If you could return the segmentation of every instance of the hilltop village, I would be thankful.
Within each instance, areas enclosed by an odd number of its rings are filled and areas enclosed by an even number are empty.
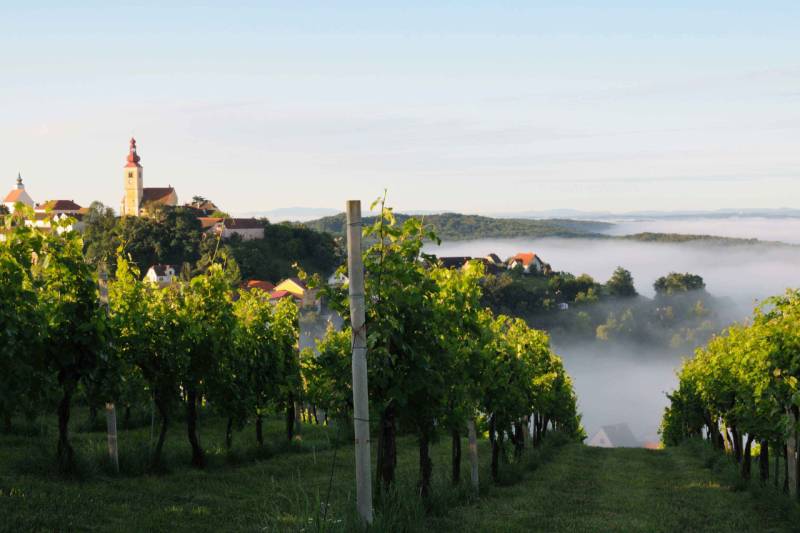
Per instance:
[[[135,217],[145,218],[158,216],[159,212],[180,207],[182,212],[197,221],[202,238],[217,237],[224,241],[234,240],[240,242],[264,239],[266,221],[250,218],[237,218],[229,216],[208,199],[196,195],[191,202],[179,204],[178,192],[172,185],[153,187],[144,187],[144,170],[141,157],[138,152],[136,139],[131,138],[123,172],[124,195],[120,203],[120,218]],[[25,223],[47,228],[57,221],[59,231],[68,230],[85,231],[92,208],[80,205],[72,199],[53,199],[36,202],[27,189],[22,176],[18,174],[15,187],[6,195],[0,208],[4,213],[13,213],[24,208],[26,212]],[[243,286],[251,289],[258,288],[269,294],[271,299],[292,298],[301,303],[307,294],[307,287],[303,281],[295,277],[288,277],[275,283],[258,279],[247,279],[242,282]],[[145,278],[163,287],[173,283],[181,273],[182,266],[178,264],[155,263],[140,266]]]
[[[123,196],[120,202],[119,219],[135,218],[154,219],[169,211],[180,211],[181,216],[195,220],[202,238],[218,237],[221,241],[243,247],[242,243],[265,240],[265,228],[270,224],[264,219],[231,217],[210,200],[201,196],[193,196],[190,202],[180,203],[178,192],[172,185],[145,187],[144,169],[135,138],[131,138],[123,169]],[[22,175],[18,174],[15,186],[5,197],[0,210],[11,214],[24,206],[26,212],[26,223],[47,228],[56,220],[59,231],[74,229],[84,233],[92,216],[91,207],[78,205],[74,199],[49,199],[37,203],[26,187]],[[247,268],[240,285],[245,288],[261,290],[269,294],[271,299],[293,298],[299,303],[309,296],[306,284],[299,278],[289,275],[274,282],[259,276],[247,276],[256,273],[257,267]],[[520,253],[505,260],[492,253],[482,258],[476,258],[484,264],[487,274],[498,274],[506,269],[525,274],[549,274],[552,268],[535,253]],[[171,284],[180,276],[183,266],[178,263],[153,262],[139,265],[145,278],[163,287]],[[472,257],[440,257],[441,265],[448,268],[462,268]],[[336,266],[321,264],[318,269],[331,284],[342,283],[342,279],[331,274]],[[274,244],[251,242],[250,247],[257,248],[275,248]]]

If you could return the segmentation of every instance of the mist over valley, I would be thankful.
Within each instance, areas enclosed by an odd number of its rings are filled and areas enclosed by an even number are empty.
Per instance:
[[[605,283],[619,265],[631,272],[637,292],[646,299],[655,297],[653,282],[671,272],[688,272],[702,276],[714,304],[715,325],[724,326],[734,321],[743,321],[764,298],[783,293],[787,288],[800,286],[800,247],[762,243],[752,244],[730,244],[696,241],[681,243],[585,238],[515,238],[444,242],[439,246],[430,246],[427,251],[440,256],[463,256],[482,257],[493,252],[504,259],[520,252],[535,252],[555,270],[590,275],[598,282]],[[665,393],[673,389],[677,383],[675,372],[684,356],[691,356],[691,349],[686,347],[652,346],[626,342],[577,339],[555,334],[553,344],[574,380],[584,425],[590,437],[602,426],[626,422],[641,442],[658,440],[658,425],[664,408],[668,403]],[[603,232],[619,236],[643,232],[717,235],[736,238],[755,238],[766,241],[800,242],[800,218],[734,218],[658,219],[617,222]],[[594,304],[614,307],[614,302]]]

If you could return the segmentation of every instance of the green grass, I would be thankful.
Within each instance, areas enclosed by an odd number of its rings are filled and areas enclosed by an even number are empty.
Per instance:
[[[20,429],[16,434],[0,436],[0,531],[352,531],[357,521],[354,516],[353,451],[349,443],[337,447],[334,433],[326,427],[304,425],[301,438],[291,445],[282,443],[282,425],[278,420],[267,423],[265,437],[270,445],[257,450],[252,426],[236,434],[232,452],[224,451],[223,421],[212,418],[201,419],[201,440],[209,455],[209,467],[202,472],[189,467],[190,453],[183,426],[176,423],[169,432],[165,453],[168,471],[158,474],[146,474],[149,426],[120,433],[122,474],[113,474],[105,463],[105,436],[102,432],[76,433],[72,436],[80,460],[78,474],[69,480],[57,476],[53,459],[55,436],[51,429],[40,435],[42,426]],[[376,507],[375,531],[533,531],[562,532],[601,531],[661,532],[704,531],[793,531],[791,524],[799,524],[796,506],[772,489],[742,490],[727,459],[712,455],[697,445],[664,451],[595,449],[554,439],[535,452],[528,449],[521,463],[504,466],[500,485],[488,483],[488,446],[484,440],[480,444],[482,487],[478,498],[465,485],[455,489],[449,486],[449,438],[433,444],[434,494],[426,510],[416,497],[417,455],[414,439],[403,436],[399,446],[397,491]],[[468,480],[465,442],[462,480]]]
[[[664,532],[779,532],[800,530],[796,505],[789,504],[788,497],[769,489],[744,490],[729,459],[722,456],[712,459],[705,448],[694,444],[667,450],[623,449],[605,449],[574,445],[564,446],[556,459],[545,464],[531,476],[518,485],[493,489],[492,497],[473,506],[457,509],[443,517],[430,519],[429,527],[440,530],[513,532],[517,531],[576,532],[618,531],[651,533]]]
[[[79,460],[77,474],[68,480],[56,474],[54,421],[16,430],[15,434],[0,436],[0,531],[38,530],[145,531],[351,531],[358,522],[354,514],[354,457],[352,445],[336,439],[336,432],[326,427],[304,424],[300,435],[291,445],[285,442],[282,420],[265,423],[265,448],[256,447],[253,426],[235,434],[232,451],[224,450],[224,420],[205,418],[200,421],[200,440],[208,455],[208,467],[201,472],[189,466],[191,456],[184,425],[177,422],[170,427],[164,452],[167,471],[156,474],[147,472],[149,426],[119,433],[121,474],[114,474],[107,463],[105,432],[77,432],[85,421],[75,422],[71,438]],[[414,438],[400,437],[396,492],[376,509],[376,529],[390,531],[407,529],[427,516],[417,497],[417,453]],[[466,486],[451,489],[449,479],[450,438],[435,443],[431,451],[435,467],[432,499],[427,513],[440,513],[452,506],[469,501],[473,496]],[[469,480],[465,440],[462,479]],[[484,492],[488,492],[488,462],[483,467]],[[481,454],[488,459],[487,442],[480,442]],[[86,418],[83,412],[73,418]]]

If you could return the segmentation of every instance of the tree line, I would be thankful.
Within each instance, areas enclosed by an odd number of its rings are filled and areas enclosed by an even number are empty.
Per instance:
[[[657,279],[653,285],[655,297],[651,299],[638,294],[631,271],[619,266],[604,284],[587,274],[574,275],[568,272],[555,272],[526,275],[512,270],[493,276],[487,276],[484,281],[484,303],[496,313],[506,313],[526,319],[532,326],[549,331],[556,339],[610,342],[623,342],[676,349],[693,348],[709,339],[711,335],[721,327],[720,311],[723,307],[722,302],[707,292],[704,280],[696,274],[671,272]]]
[[[121,245],[127,258],[144,273],[153,264],[168,264],[176,266],[185,279],[202,272],[210,265],[212,257],[226,263],[226,274],[233,286],[243,279],[258,279],[274,282],[295,275],[295,263],[309,273],[328,273],[335,269],[342,260],[342,253],[339,245],[331,235],[291,224],[272,224],[266,219],[260,219],[264,232],[262,238],[244,241],[236,234],[220,243],[213,234],[205,233],[198,218],[199,211],[190,207],[157,206],[152,208],[149,217],[117,217],[112,209],[94,201],[82,221],[84,225],[83,236],[85,256],[95,266],[107,261],[112,274],[115,267],[116,250]]]
[[[9,426],[13,417],[57,413],[58,425],[57,461],[64,472],[76,466],[69,433],[70,412],[77,398],[96,410],[110,402],[122,409],[152,402],[159,415],[159,435],[151,457],[151,467],[161,466],[161,451],[177,408],[181,409],[195,467],[204,467],[206,457],[198,435],[198,411],[205,408],[226,418],[228,447],[235,429],[253,421],[259,444],[263,442],[261,426],[264,416],[285,415],[287,439],[293,438],[296,405],[309,404],[326,411],[327,419],[352,424],[350,381],[350,331],[329,331],[314,350],[298,353],[298,307],[288,298],[275,303],[260,291],[232,290],[224,266],[212,256],[207,269],[163,289],[142,279],[140,271],[121,246],[115,253],[115,271],[108,283],[107,305],[99,305],[98,269],[86,259],[81,234],[66,229],[69,221],[53,222],[50,229],[28,226],[17,215],[5,217],[5,239],[0,246],[0,341],[5,348],[0,359],[0,413]],[[383,216],[363,232],[376,243],[364,251],[367,311],[369,393],[378,445],[378,478],[385,489],[394,483],[398,432],[415,433],[420,446],[420,492],[429,494],[431,477],[430,442],[444,431],[453,437],[453,482],[459,482],[461,434],[476,420],[492,441],[492,472],[495,477],[501,460],[522,454],[530,424],[537,445],[549,430],[558,429],[577,439],[583,436],[571,381],[543,332],[530,329],[522,320],[493,315],[480,305],[482,267],[477,262],[462,272],[424,265],[422,245],[437,238],[415,218],[396,225],[390,208],[383,208]],[[343,287],[322,287],[319,292],[334,310],[347,312],[347,298]]]
[[[780,459],[784,458],[783,489],[796,496],[798,479],[797,434],[800,423],[800,390],[797,385],[800,374],[800,290],[789,290],[786,294],[769,299],[756,309],[750,322],[733,326],[698,349],[692,359],[685,361],[679,372],[679,387],[669,395],[670,405],[666,408],[661,427],[662,439],[666,445],[676,445],[691,437],[704,437],[717,449],[729,452],[739,466],[742,478],[750,480],[753,454],[758,456],[760,480],[765,484],[770,476],[770,453],[775,458],[774,484],[778,485]]]

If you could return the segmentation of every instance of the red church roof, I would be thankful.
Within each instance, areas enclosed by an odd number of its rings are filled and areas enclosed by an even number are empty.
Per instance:
[[[174,192],[174,187],[144,187],[142,191],[141,205],[143,206],[149,203],[163,203],[167,201],[169,196]]]
[[[22,195],[24,193],[25,193],[24,189],[15,189],[11,191],[10,191],[6,197],[5,198],[4,202],[17,202]]]
[[[127,162],[126,167],[139,167],[140,158],[137,153],[136,144],[136,140],[133,138],[131,138],[130,143],[129,153],[127,157]]]

